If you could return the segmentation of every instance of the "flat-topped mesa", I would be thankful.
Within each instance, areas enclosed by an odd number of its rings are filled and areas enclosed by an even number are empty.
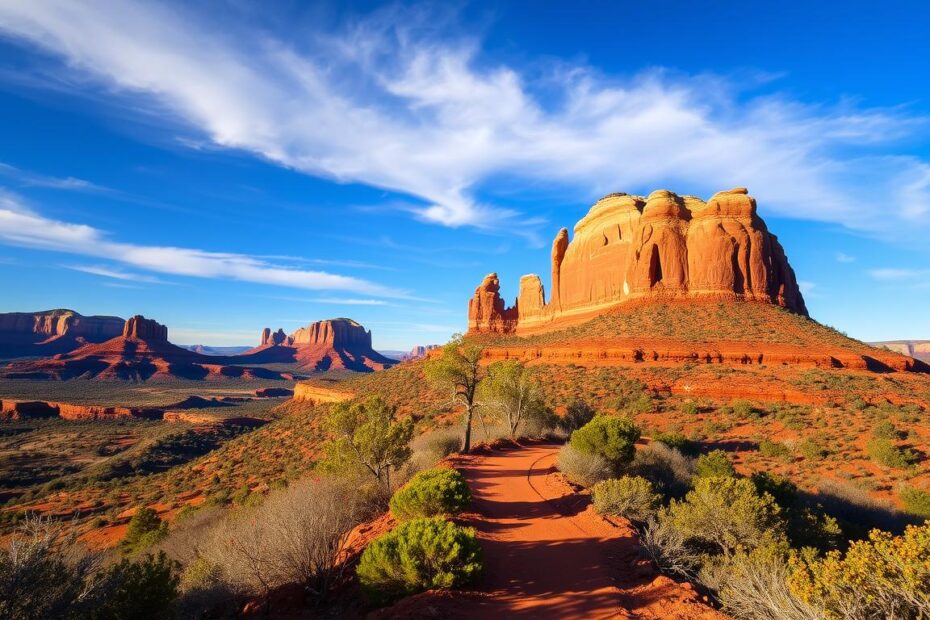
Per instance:
[[[506,308],[500,295],[497,274],[488,274],[469,303],[469,332],[526,333],[545,331],[590,318],[609,308],[636,299],[712,299],[757,301],[775,304],[806,316],[807,310],[793,271],[777,238],[769,232],[756,210],[756,202],[743,187],[714,194],[707,202],[692,196],[679,196],[667,190],[657,190],[645,198],[621,193],[610,194],[599,200],[576,225],[570,243],[567,229],[560,230],[553,243],[551,257],[552,295],[547,303],[540,278],[534,275],[521,277],[519,295],[513,308]]]
[[[168,332],[167,327],[159,323],[154,320],[148,319],[141,315],[135,315],[126,321],[123,330],[122,336],[125,338],[130,338],[148,341],[168,342]]]
[[[280,345],[291,346],[314,345],[327,345],[335,348],[360,349],[366,350],[371,349],[372,343],[371,332],[355,321],[347,318],[336,318],[315,322],[298,329],[289,336],[281,329],[274,333],[268,327],[263,330],[261,340],[261,345]]]
[[[71,310],[57,309],[48,311],[0,313],[0,333],[25,334],[34,334],[48,337],[65,336],[82,337],[90,341],[100,342],[120,335],[125,321],[119,317],[107,316],[85,316]]]

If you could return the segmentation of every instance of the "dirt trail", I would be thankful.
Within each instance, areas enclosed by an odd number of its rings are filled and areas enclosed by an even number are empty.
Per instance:
[[[640,560],[635,535],[626,522],[611,524],[593,512],[587,497],[574,493],[555,471],[558,444],[531,444],[525,447],[496,450],[461,458],[456,464],[472,488],[476,513],[462,520],[477,529],[485,552],[485,574],[477,591],[425,594],[409,598],[384,615],[388,617],[485,618],[646,618],[718,619],[724,617],[702,603],[689,584],[680,584],[656,574],[650,563]]]

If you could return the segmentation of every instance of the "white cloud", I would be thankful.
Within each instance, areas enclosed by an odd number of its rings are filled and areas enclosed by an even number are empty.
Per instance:
[[[296,269],[241,254],[212,252],[189,248],[138,245],[111,240],[104,232],[89,226],[53,220],[42,216],[26,208],[13,195],[0,193],[0,242],[15,245],[111,260],[134,268],[157,273],[195,277],[225,279],[312,290],[328,290],[389,297],[404,297],[405,293],[362,279],[325,272]],[[93,267],[83,267],[78,270],[119,279],[133,279],[120,269]]]
[[[386,305],[385,300],[371,299],[349,298],[334,298],[324,297],[322,298],[317,298],[307,299],[308,302],[315,303],[341,305],[356,305],[379,306]]]
[[[911,281],[924,278],[930,278],[930,269],[891,268],[869,269],[869,275],[874,279],[881,281]]]
[[[64,267],[72,270],[108,278],[136,282],[165,284],[165,281],[152,276],[125,271],[118,269],[105,266],[95,265],[65,265]]]
[[[918,235],[930,219],[930,166],[908,154],[847,155],[845,149],[868,145],[871,152],[927,125],[927,119],[911,117],[901,109],[858,109],[848,104],[813,106],[781,96],[755,96],[723,77],[683,76],[655,70],[621,80],[581,65],[551,64],[538,80],[519,68],[489,61],[474,40],[397,25],[416,21],[389,11],[336,35],[301,32],[299,48],[230,14],[221,21],[187,7],[109,0],[0,3],[0,31],[62,57],[67,71],[94,78],[107,91],[149,101],[162,114],[203,135],[179,138],[247,151],[304,173],[400,191],[424,202],[412,208],[421,219],[451,226],[467,225],[535,237],[530,215],[503,209],[479,198],[492,180],[499,185],[506,179],[568,189],[586,201],[609,191],[647,191],[658,186],[704,194],[738,185],[748,186],[768,214],[831,222],[888,235]],[[882,217],[875,218],[875,205],[882,205]]]
[[[83,179],[72,177],[55,177],[29,172],[5,163],[0,163],[0,175],[13,179],[24,186],[33,187],[38,187],[90,193],[111,193],[110,189]]]
[[[857,259],[853,256],[842,252],[837,252],[835,255],[837,262],[844,263],[848,264],[853,262]]]

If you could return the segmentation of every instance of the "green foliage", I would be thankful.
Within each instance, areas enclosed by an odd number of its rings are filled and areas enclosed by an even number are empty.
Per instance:
[[[594,408],[585,401],[576,398],[567,405],[565,415],[560,418],[558,425],[563,430],[570,433],[584,426],[594,418],[596,412]]]
[[[134,553],[150,547],[168,535],[168,524],[160,519],[154,509],[142,507],[130,519],[124,539],[120,543],[121,548],[128,553]]]
[[[680,405],[679,410],[683,413],[687,415],[692,416],[696,415],[700,412],[700,408],[695,402],[691,401],[686,401]]]
[[[786,523],[788,538],[793,547],[808,547],[824,550],[836,548],[840,542],[842,532],[836,519],[825,513],[821,505],[807,506],[801,505],[797,486],[786,477],[769,474],[768,472],[757,472],[752,474],[751,479],[759,495],[769,494],[781,510]]]
[[[651,435],[653,440],[662,443],[671,448],[678,450],[681,454],[688,455],[694,455],[697,451],[698,447],[696,443],[681,433],[677,432],[658,432]]]
[[[126,618],[150,618],[154,620],[174,618],[173,601],[177,598],[179,582],[179,564],[169,558],[163,551],[154,556],[149,554],[137,561],[123,560],[107,569],[102,578],[106,594],[86,617],[90,620],[118,620]]]
[[[930,519],[930,492],[910,486],[905,485],[898,489],[898,495],[905,507],[908,513],[926,519]]]
[[[897,446],[891,440],[882,438],[873,438],[867,444],[867,452],[873,460],[882,465],[892,468],[905,469],[915,464],[918,460],[918,456],[912,449],[904,449]]]
[[[538,427],[538,423],[547,417],[548,411],[538,382],[530,371],[521,363],[515,360],[495,362],[488,368],[488,375],[479,385],[479,393],[483,411],[487,411],[494,417],[504,423],[511,438],[516,438],[521,428],[531,424]]]
[[[323,467],[332,471],[343,471],[361,468],[371,474],[383,488],[390,488],[391,472],[406,463],[411,455],[409,444],[413,434],[413,421],[409,418],[402,421],[396,420],[396,409],[389,406],[379,397],[373,397],[364,402],[346,402],[334,404],[324,422],[325,427],[334,437],[324,447],[326,456]]]
[[[619,516],[636,521],[645,521],[654,514],[660,503],[661,497],[655,490],[651,482],[642,476],[623,476],[617,479],[606,480],[595,484],[592,489],[593,503],[596,510],[603,515]]]
[[[632,460],[635,452],[635,444],[642,434],[640,430],[629,418],[621,417],[597,416],[586,425],[572,433],[569,443],[573,449],[583,453],[600,456],[616,469]]]
[[[797,449],[800,454],[807,459],[812,460],[819,460],[824,458],[830,454],[830,451],[820,445],[812,438],[806,438],[797,445]]]
[[[483,346],[472,340],[467,340],[462,334],[455,334],[451,340],[444,346],[440,355],[430,359],[424,365],[424,373],[428,380],[439,388],[451,390],[453,404],[464,406],[465,410],[464,424],[465,428],[462,451],[467,453],[471,446],[471,433],[477,390],[484,377],[484,372],[480,363],[483,353]]]
[[[768,440],[762,440],[759,444],[759,450],[762,455],[767,457],[788,460],[791,458],[791,452],[787,446],[781,443]]]
[[[467,484],[460,472],[454,469],[442,468],[435,468],[418,473],[391,497],[390,504],[391,513],[400,521],[444,515],[455,515],[468,508],[471,502],[471,495]]]
[[[713,546],[726,556],[741,550],[750,550],[782,540],[784,536],[784,526],[780,515],[781,511],[772,496],[765,493],[759,495],[752,480],[728,477],[700,477],[695,480],[694,487],[685,497],[684,501],[673,501],[669,508],[669,517],[673,526],[688,539]]]
[[[724,450],[715,450],[700,456],[697,460],[695,468],[695,476],[699,478],[716,477],[733,477],[736,475],[735,468]]]
[[[752,405],[749,401],[743,400],[736,400],[731,403],[732,410],[735,416],[740,419],[757,419],[761,417],[761,412]]]
[[[481,572],[483,565],[481,549],[473,529],[460,527],[441,518],[429,518],[408,521],[370,543],[362,554],[357,570],[358,577],[363,591],[370,600],[377,604],[386,604],[404,596],[430,589],[445,589],[459,587],[472,583]]]
[[[883,419],[877,423],[873,430],[873,437],[882,439],[893,440],[899,439],[900,435],[893,423],[887,419]]]
[[[821,558],[798,554],[792,558],[793,571],[789,578],[789,585],[794,595],[823,612],[828,619],[855,618],[930,618],[930,564],[926,561],[930,554],[930,523],[919,526],[908,526],[903,535],[897,536],[878,530],[871,530],[868,540],[853,541],[845,554],[833,550]]]

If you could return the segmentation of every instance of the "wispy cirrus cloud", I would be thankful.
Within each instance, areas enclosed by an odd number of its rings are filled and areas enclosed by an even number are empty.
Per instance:
[[[142,245],[112,240],[105,232],[90,226],[47,218],[29,209],[13,195],[0,193],[0,242],[11,245],[35,248],[107,260],[144,271],[179,276],[233,280],[301,289],[325,291],[340,291],[384,297],[405,297],[406,293],[362,279],[321,271],[298,269],[242,254],[214,252],[191,248]],[[134,279],[122,269],[95,266],[71,267],[101,276],[125,280]]]
[[[553,62],[536,72],[487,59],[476,39],[415,25],[426,21],[396,8],[353,23],[338,33],[302,32],[299,38],[259,29],[233,9],[220,21],[188,5],[101,0],[96,2],[50,1],[0,4],[0,32],[60,57],[60,71],[92,78],[100,90],[149,104],[174,120],[180,140],[245,151],[306,174],[390,189],[420,200],[408,209],[421,219],[445,225],[508,231],[535,239],[536,217],[494,204],[487,196],[490,181],[565,188],[588,200],[610,190],[647,191],[661,185],[705,193],[747,184],[768,214],[830,222],[879,234],[917,236],[930,225],[930,164],[919,157],[895,150],[895,140],[927,130],[928,121],[901,108],[861,108],[852,104],[814,105],[779,94],[752,95],[752,85],[718,76],[688,76],[655,69],[628,76],[607,75],[580,63]],[[883,218],[875,218],[874,204],[883,204]]]
[[[128,272],[120,269],[101,265],[63,265],[66,269],[118,280],[122,280],[143,283],[164,284],[168,283],[163,280],[156,277],[132,272]]]
[[[4,163],[0,163],[0,175],[7,177],[26,187],[36,187],[92,193],[111,193],[111,189],[80,178],[72,177],[55,177],[32,172]]]

